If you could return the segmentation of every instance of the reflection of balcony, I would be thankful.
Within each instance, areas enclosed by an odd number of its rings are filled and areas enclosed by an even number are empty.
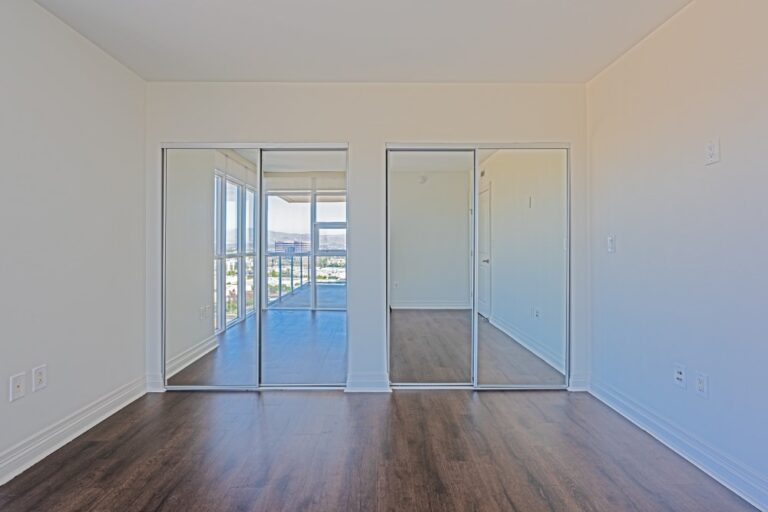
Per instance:
[[[275,252],[266,253],[267,308],[313,308],[310,263],[311,256],[309,252]],[[346,255],[337,255],[333,256],[316,256],[316,307],[322,309],[346,309]]]
[[[323,309],[346,309],[346,283],[319,283],[317,286],[317,307]],[[309,283],[305,284],[282,296],[281,298],[272,300],[267,304],[267,308],[272,309],[288,308],[292,309],[297,308],[311,308],[311,287]]]

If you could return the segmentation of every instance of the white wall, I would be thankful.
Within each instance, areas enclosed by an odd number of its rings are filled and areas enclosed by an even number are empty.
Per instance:
[[[470,200],[472,180],[471,166],[472,158],[469,152],[469,171],[395,172],[391,168],[389,175],[390,243],[390,304],[393,308],[426,309],[471,309],[470,264],[471,238]]]
[[[0,483],[115,405],[122,404],[144,392],[144,278],[145,244],[144,221],[144,82],[38,6],[29,0],[4,0],[0,5],[0,146],[5,164],[0,176],[0,229],[3,247],[0,258],[0,317],[4,329],[0,341]],[[16,402],[8,402],[8,376],[27,371],[27,396]],[[30,369],[42,363],[48,364],[48,388],[32,394]]]
[[[768,5],[764,0],[697,0],[587,85],[592,168],[593,382],[595,392],[622,409],[671,445],[768,509],[768,403],[764,393],[768,347],[765,320],[768,304],[768,235],[768,178],[764,140],[768,131],[768,32],[765,28]],[[723,158],[718,165],[704,166],[705,145],[712,137],[720,137]],[[673,385],[673,363],[685,364],[688,375],[687,390]],[[709,376],[709,399],[697,396],[694,380],[697,371]],[[618,248],[614,254],[607,254],[606,237],[615,233]]]
[[[574,381],[583,385],[587,377],[586,342],[587,338],[586,181],[585,97],[583,85],[289,84],[152,83],[148,85],[147,189],[149,242],[147,283],[151,293],[147,308],[149,351],[147,361],[151,382],[159,382],[160,319],[159,315],[160,249],[160,147],[162,142],[349,142],[349,366],[349,388],[383,388],[387,386],[386,331],[385,143],[392,142],[570,142],[573,148],[574,202],[574,258],[573,303]]]
[[[565,372],[567,265],[567,254],[564,242],[567,232],[567,154],[565,150],[500,150],[484,161],[481,167],[486,173],[481,179],[481,189],[490,186],[491,292],[490,321],[527,347],[561,372]],[[538,318],[534,314],[534,309],[539,312]]]

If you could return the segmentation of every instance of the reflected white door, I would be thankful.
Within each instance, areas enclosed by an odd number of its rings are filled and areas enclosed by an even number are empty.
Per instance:
[[[491,230],[490,203],[491,199],[490,184],[487,188],[479,192],[479,215],[478,222],[479,226],[478,241],[479,268],[478,283],[479,290],[478,297],[478,313],[485,318],[489,318],[491,311]]]

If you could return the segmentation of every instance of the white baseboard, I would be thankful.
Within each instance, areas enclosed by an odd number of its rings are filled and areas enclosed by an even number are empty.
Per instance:
[[[440,310],[444,309],[449,310],[468,310],[472,308],[471,302],[467,301],[451,301],[449,300],[441,301],[401,300],[392,300],[390,304],[391,309],[400,310]]]
[[[593,380],[590,391],[591,394],[637,426],[760,510],[768,510],[768,478],[757,471],[729,457],[704,443],[611,386]]]
[[[497,317],[492,316],[488,319],[491,324],[512,338],[556,370],[561,374],[565,374],[565,366],[564,361],[559,360],[558,354],[546,348],[545,345],[522,331],[513,325]]]
[[[147,374],[146,379],[146,387],[148,393],[154,393],[165,392],[165,384],[163,381],[161,374]]]
[[[345,392],[363,392],[368,393],[372,392],[385,393],[391,393],[388,374],[385,372],[361,372],[359,373],[353,373],[349,374],[346,385]]]
[[[570,380],[568,387],[568,391],[577,392],[590,392],[590,382],[588,377],[575,375],[572,374]]]
[[[213,335],[189,348],[167,361],[166,377],[170,378],[179,372],[218,347],[218,335]]]
[[[11,447],[0,454],[0,485],[4,484],[72,440],[146,393],[145,378],[141,377],[112,391],[68,416]]]

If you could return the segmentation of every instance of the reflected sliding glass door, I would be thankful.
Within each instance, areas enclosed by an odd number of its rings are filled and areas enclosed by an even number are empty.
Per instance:
[[[263,150],[262,155],[263,184],[264,258],[261,343],[262,359],[262,386],[342,385],[346,380],[346,260],[346,151],[284,150]]]

